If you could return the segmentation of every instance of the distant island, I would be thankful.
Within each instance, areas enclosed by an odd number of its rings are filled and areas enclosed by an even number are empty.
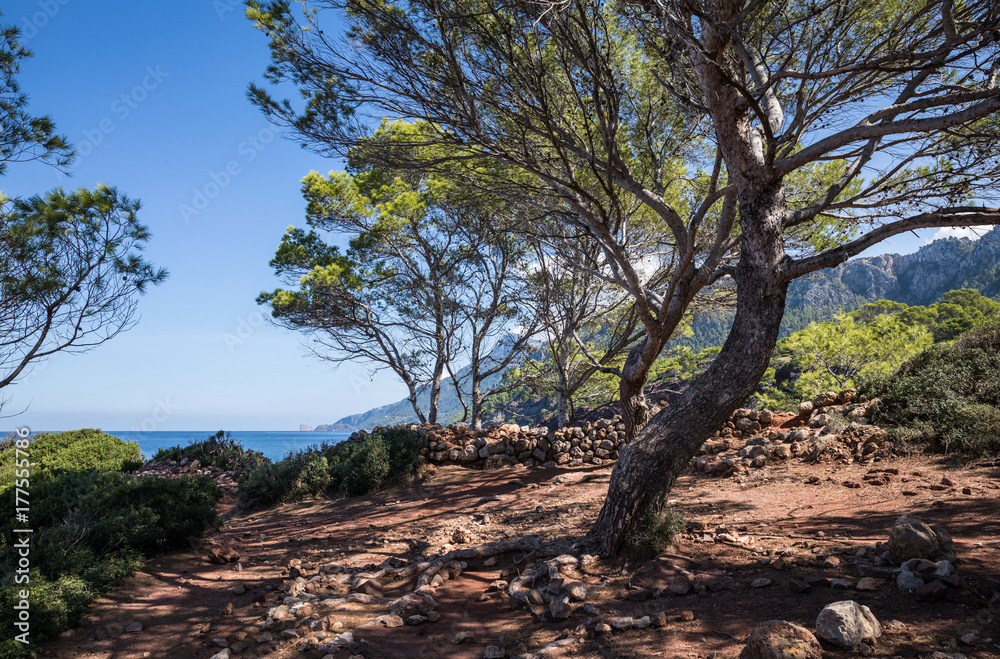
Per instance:
[[[311,427],[305,424],[300,424],[300,431],[303,432],[307,432],[314,431],[314,428]]]

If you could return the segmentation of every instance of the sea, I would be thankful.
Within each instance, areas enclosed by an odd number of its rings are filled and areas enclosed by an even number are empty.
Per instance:
[[[335,444],[348,439],[351,433],[346,431],[321,432],[317,431],[232,431],[231,435],[245,448],[261,452],[272,461],[278,461],[293,452],[323,443]],[[185,447],[214,435],[216,431],[104,431],[128,442],[137,442],[145,459],[150,460],[160,448]]]

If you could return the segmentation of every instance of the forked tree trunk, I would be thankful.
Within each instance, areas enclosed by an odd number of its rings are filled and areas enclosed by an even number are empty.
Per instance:
[[[631,442],[638,434],[649,418],[649,405],[644,393],[644,389],[648,376],[650,364],[646,364],[645,354],[647,339],[630,350],[625,363],[622,368],[619,386],[619,395],[622,413],[622,420],[625,426],[626,442]]]
[[[675,480],[701,445],[754,391],[767,366],[776,342],[784,310],[787,288],[783,267],[785,260],[782,242],[779,210],[783,207],[783,194],[779,185],[742,204],[745,219],[756,216],[757,223],[744,222],[743,251],[735,273],[737,300],[734,324],[720,353],[703,375],[697,379],[678,402],[666,408],[649,421],[636,439],[622,448],[612,474],[608,495],[591,535],[602,555],[610,556],[620,554],[645,514],[661,510]]]
[[[623,366],[621,378],[618,384],[618,396],[621,400],[622,410],[622,421],[625,425],[625,442],[632,442],[649,419],[649,403],[643,390],[649,377],[649,372],[660,350],[653,350],[648,338],[630,350]]]

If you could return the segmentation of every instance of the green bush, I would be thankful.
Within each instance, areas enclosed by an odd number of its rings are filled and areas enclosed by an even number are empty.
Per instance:
[[[68,471],[86,471],[90,470],[124,472],[131,471],[142,465],[141,451],[137,443],[125,441],[96,429],[82,429],[59,433],[45,433],[32,436],[28,452],[32,463],[32,476],[53,470]],[[0,453],[0,491],[10,487],[14,480],[14,468],[16,453],[12,442],[5,442]]]
[[[662,553],[671,546],[679,534],[685,530],[687,522],[679,512],[664,508],[658,511],[650,511],[645,514],[630,537],[629,545],[633,554],[641,560],[644,560]]]
[[[31,638],[33,642],[53,637],[79,620],[89,603],[136,571],[146,556],[174,547],[185,546],[189,536],[197,536],[218,523],[215,508],[219,489],[212,479],[190,476],[170,480],[153,477],[132,478],[122,470],[129,470],[139,447],[95,431],[80,431],[39,436],[30,443],[29,453],[36,464],[30,474],[31,572]],[[16,489],[10,486],[0,491],[0,517],[5,523],[0,539],[0,625],[4,639],[12,639],[16,633],[13,605],[24,585],[14,583],[16,563],[14,521]],[[0,658],[26,656],[31,647],[9,641],[0,644]],[[93,455],[86,452],[87,446],[94,449]]]
[[[236,477],[240,485],[240,505],[245,510],[263,509],[285,501],[296,500],[308,496],[360,495],[378,490],[396,483],[409,476],[416,475],[424,464],[421,454],[421,441],[416,432],[404,427],[391,427],[372,434],[360,441],[349,441],[331,445],[325,444],[293,453],[277,463],[253,465],[237,472]]]
[[[185,458],[192,460],[198,460],[202,466],[213,466],[225,470],[234,470],[247,468],[267,462],[267,458],[261,452],[246,449],[229,433],[220,430],[215,434],[200,442],[193,443],[186,447],[177,446],[165,449],[159,449],[153,457],[154,461],[163,461],[174,460],[179,462]]]
[[[184,545],[186,537],[199,535],[216,522],[215,503],[218,489],[213,480],[203,477],[185,476],[178,479],[166,479],[150,476],[133,479],[121,473],[89,471],[85,472],[56,472],[33,480],[31,487],[31,521],[34,526],[52,534],[80,535],[97,555],[126,546],[147,553]],[[12,489],[0,495],[2,510],[14,511],[14,493]]]
[[[6,579],[0,587],[0,609],[3,613],[4,641],[0,643],[0,659],[34,656],[33,649],[38,642],[53,638],[62,631],[74,625],[82,617],[90,603],[100,595],[81,577],[69,575],[53,580],[47,579],[36,570],[31,570],[29,574],[30,645],[24,645],[14,639],[19,632],[13,625],[14,606],[20,601],[19,591],[25,588],[25,584],[15,584],[12,579]]]
[[[372,435],[361,442],[357,450],[346,463],[342,482],[344,490],[351,495],[362,495],[382,488],[387,482],[391,473],[390,456],[388,447],[384,437],[380,435]]]
[[[995,324],[966,334],[951,344],[938,344],[910,360],[893,377],[874,382],[867,393],[879,396],[885,405],[886,417],[900,427],[897,434],[909,440],[930,443],[935,449],[980,455],[1000,453],[1000,377],[1000,325]]]

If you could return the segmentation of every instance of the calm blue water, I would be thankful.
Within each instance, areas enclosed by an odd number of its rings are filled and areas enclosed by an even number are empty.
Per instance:
[[[324,442],[333,444],[346,440],[352,433],[344,431],[329,432],[273,431],[232,431],[232,435],[245,448],[261,452],[272,461],[280,460],[291,452]],[[168,448],[176,446],[184,447],[196,442],[202,441],[215,434],[215,431],[105,431],[110,434],[126,441],[138,443],[145,458],[149,459],[161,448]]]

